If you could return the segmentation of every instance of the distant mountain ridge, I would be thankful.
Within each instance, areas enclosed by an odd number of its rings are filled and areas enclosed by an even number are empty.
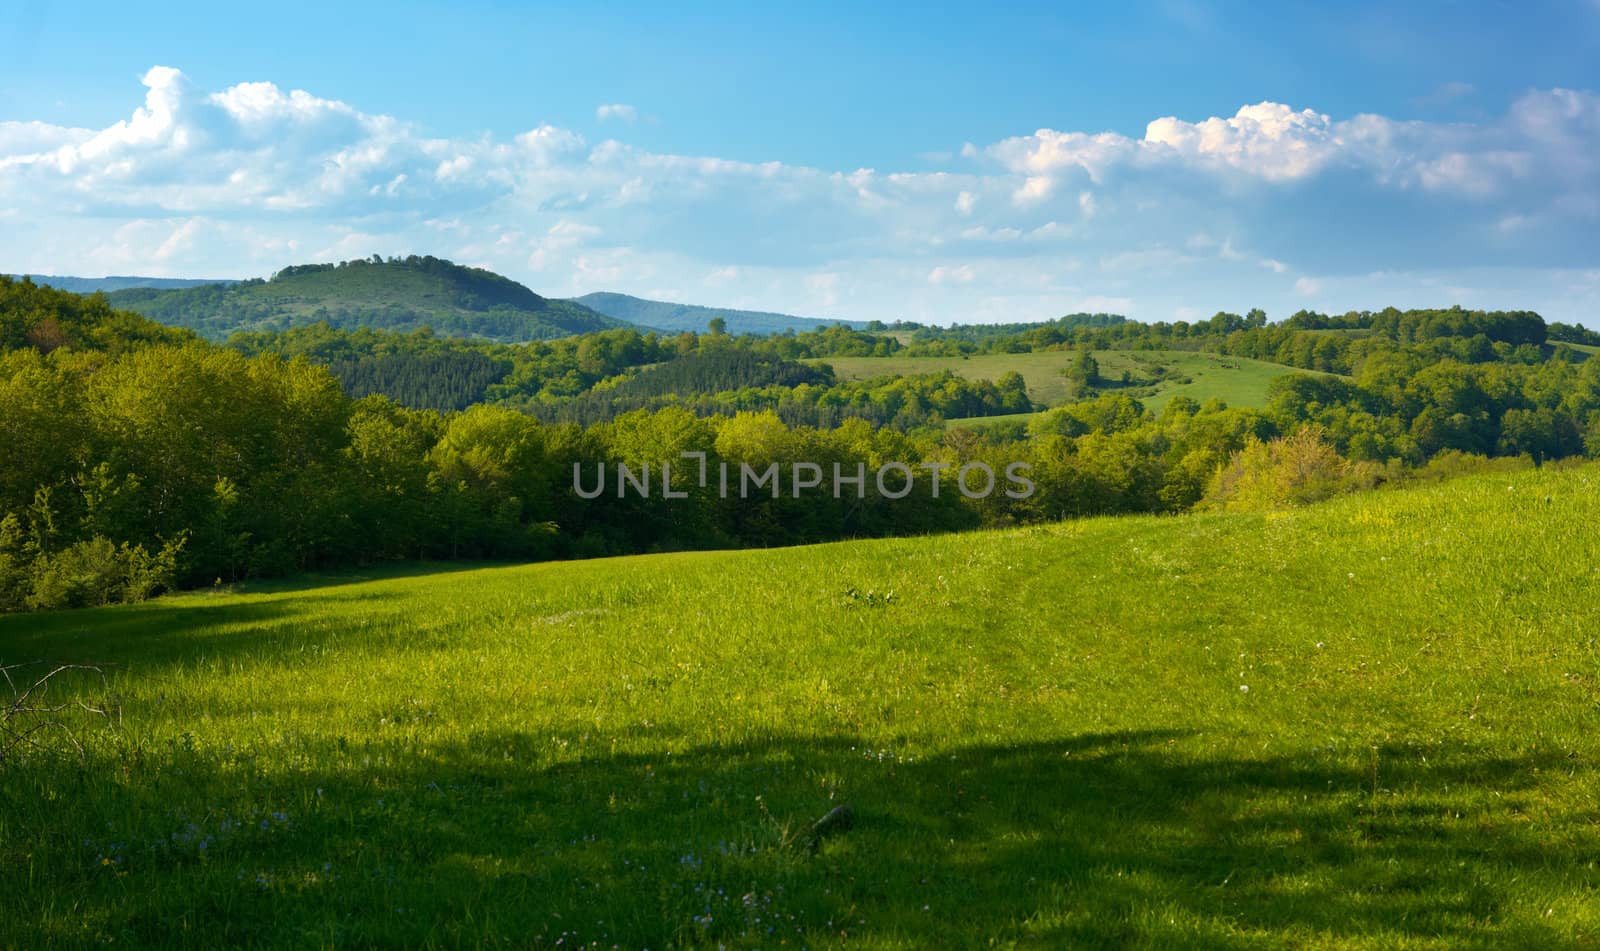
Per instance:
[[[606,316],[576,302],[543,297],[517,282],[484,269],[463,266],[436,257],[411,255],[405,258],[374,258],[330,264],[288,266],[269,278],[171,289],[139,287],[109,293],[111,304],[166,324],[188,328],[219,342],[239,331],[274,331],[321,322],[346,331],[362,327],[406,333],[426,326],[441,335],[514,343],[630,326],[628,322]]]
[[[29,274],[7,274],[17,280],[27,277],[37,284],[72,293],[86,294],[101,291],[108,293],[127,289],[144,288],[171,290],[214,284],[227,284],[238,283],[233,279],[186,279],[132,276],[108,276],[99,278]]]
[[[610,292],[596,292],[572,299],[577,303],[610,317],[641,326],[676,333],[685,331],[704,332],[712,318],[721,317],[727,322],[727,332],[735,334],[773,334],[789,330],[802,331],[815,330],[836,324],[843,324],[856,329],[864,329],[867,322],[803,317],[779,313],[720,308],[651,300]]]
[[[838,324],[864,330],[866,322],[658,301],[614,292],[598,292],[571,299],[545,298],[513,280],[487,270],[463,266],[439,258],[411,256],[405,258],[373,259],[285,267],[270,278],[206,280],[129,276],[90,277],[30,275],[34,283],[73,293],[106,292],[114,306],[221,342],[236,332],[281,330],[322,321],[345,331],[363,326],[407,333],[425,325],[441,335],[518,342],[623,327],[672,333],[705,332],[713,319],[722,318],[732,334],[768,334],[810,331]]]

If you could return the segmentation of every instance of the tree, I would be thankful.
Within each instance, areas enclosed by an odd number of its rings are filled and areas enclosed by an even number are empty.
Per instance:
[[[1069,366],[1062,371],[1068,382],[1068,392],[1071,399],[1081,399],[1091,395],[1094,389],[1101,381],[1098,363],[1089,349],[1083,349]]]
[[[712,317],[708,323],[708,330],[711,335],[716,336],[722,336],[727,334],[727,323],[724,317]]]

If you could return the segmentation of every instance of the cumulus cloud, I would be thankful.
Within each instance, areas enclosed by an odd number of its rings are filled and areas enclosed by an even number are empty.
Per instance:
[[[1192,122],[1169,116],[1150,121],[1142,140],[1109,133],[1062,132],[1046,129],[993,144],[985,153],[1015,174],[1026,175],[1032,193],[1047,193],[1058,177],[1079,172],[1097,184],[1115,172],[1180,168],[1236,176],[1269,184],[1297,183],[1334,170],[1358,170],[1383,185],[1485,194],[1512,182],[1549,171],[1564,182],[1575,183],[1595,170],[1595,145],[1600,142],[1600,94],[1556,89],[1530,92],[1516,102],[1504,121],[1479,125],[1403,122],[1369,114],[1338,121],[1314,111],[1267,101],[1242,107],[1234,115]]]
[[[1314,173],[1339,151],[1329,117],[1307,109],[1297,112],[1279,103],[1264,102],[1242,108],[1231,118],[1212,117],[1198,123],[1188,123],[1171,116],[1150,122],[1143,142],[1152,147],[1167,147],[1185,161],[1224,166],[1271,181],[1293,180]]]
[[[1106,131],[1045,129],[984,145],[969,143],[940,171],[841,170],[650,151],[617,139],[592,142],[573,130],[543,124],[509,136],[440,138],[404,118],[367,113],[348,103],[256,80],[209,92],[172,67],[154,67],[127,118],[100,129],[67,128],[34,121],[0,122],[0,270],[251,276],[304,260],[418,251],[482,263],[554,293],[708,287],[767,310],[822,308],[846,317],[933,320],[1038,319],[1096,303],[1146,308],[1152,318],[1276,303],[1298,307],[1305,296],[1403,290],[1407,280],[1435,295],[1494,283],[1421,277],[1482,267],[1509,274],[1586,273],[1600,266],[1600,95],[1575,89],[1531,90],[1497,117],[1469,123],[1428,123],[1365,115],[1338,117],[1274,101],[1244,105],[1229,116],[1154,118],[1140,139]],[[1529,279],[1527,307],[1551,299],[1572,320],[1600,310],[1593,281]],[[609,103],[595,113],[602,120],[638,119],[632,107]],[[1400,278],[1354,280],[1384,267]],[[1348,306],[1382,306],[1387,300],[1350,299]]]

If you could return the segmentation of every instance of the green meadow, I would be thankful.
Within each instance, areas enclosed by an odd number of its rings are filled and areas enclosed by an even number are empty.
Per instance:
[[[1295,373],[1315,373],[1279,364],[1213,353],[1173,350],[1095,350],[1102,378],[1115,383],[1126,369],[1136,381],[1151,379],[1152,368],[1165,367],[1167,377],[1147,387],[1135,385],[1140,401],[1157,413],[1174,397],[1186,396],[1202,403],[1215,397],[1234,407],[1257,408],[1266,405],[1268,384],[1279,376]],[[968,379],[995,381],[1008,372],[1019,372],[1026,382],[1031,399],[1051,407],[1066,400],[1069,385],[1062,373],[1078,355],[1073,350],[942,357],[831,357],[817,361],[832,365],[840,380],[868,379],[888,375],[910,375],[950,370]]]
[[[1265,514],[1101,518],[1023,529],[786,549],[678,554],[470,569],[422,568],[182,594],[130,606],[0,618],[0,660],[104,664],[117,716],[63,715],[85,749],[25,753],[0,766],[0,945],[34,948],[102,943],[163,946],[928,947],[1561,947],[1600,943],[1600,650],[1600,467],[1475,477]],[[67,673],[50,696],[102,700],[97,679]],[[813,841],[810,824],[848,802],[855,822]]]

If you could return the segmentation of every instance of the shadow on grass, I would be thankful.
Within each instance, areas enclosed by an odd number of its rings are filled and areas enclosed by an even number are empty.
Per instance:
[[[412,562],[383,563],[360,568],[348,568],[326,572],[305,573],[281,578],[256,580],[238,583],[230,587],[240,594],[257,594],[314,591],[321,588],[377,581],[441,575],[548,562],[516,562],[495,560],[490,561]]]
[[[320,574],[231,585],[219,590],[215,599],[203,589],[133,604],[26,614],[0,615],[0,663],[34,662],[118,664],[121,658],[134,657],[143,666],[201,662],[247,651],[254,652],[317,644],[336,636],[360,636],[398,613],[381,610],[388,598],[380,593],[349,588],[367,582],[430,577],[513,565],[505,562],[474,563],[406,563],[333,574]],[[318,622],[331,603],[369,605],[371,614],[359,622],[338,614],[338,625]],[[231,596],[295,594],[294,598],[259,600]]]
[[[486,734],[460,744],[328,744],[287,767],[260,768],[247,750],[213,754],[182,747],[77,769],[17,768],[0,797],[22,835],[0,847],[0,879],[24,922],[36,922],[26,944],[110,938],[136,943],[498,945],[637,947],[823,945],[842,939],[896,947],[1149,944],[1223,947],[1298,944],[1559,945],[1572,939],[1561,923],[1598,886],[1593,815],[1533,818],[1545,782],[1593,783],[1560,755],[1495,756],[1464,748],[1420,757],[1398,749],[1344,758],[1318,753],[1247,760],[1204,754],[1185,732],[1081,734],[1024,746],[972,746],[912,760],[848,737],[798,738],[646,756],[605,753],[610,736]],[[854,804],[856,824],[811,852],[800,844],[807,824],[843,800]],[[47,789],[68,806],[42,804]]]

